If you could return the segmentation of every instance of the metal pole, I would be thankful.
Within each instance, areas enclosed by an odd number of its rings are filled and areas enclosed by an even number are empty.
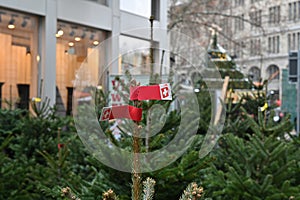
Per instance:
[[[165,50],[162,50],[161,60],[160,73],[160,83],[162,83],[162,73],[163,63]]]
[[[150,63],[151,61],[150,66],[150,85],[153,84],[154,84],[154,49],[153,34],[153,25],[154,17],[152,16],[150,16],[150,20],[149,18],[151,30],[149,31],[151,31],[150,38]]]
[[[298,50],[297,59],[297,123],[296,121],[297,125],[296,135],[299,136],[300,128],[300,50]]]

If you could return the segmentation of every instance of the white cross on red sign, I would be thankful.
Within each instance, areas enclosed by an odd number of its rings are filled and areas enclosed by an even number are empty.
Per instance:
[[[103,109],[103,110],[101,114],[100,121],[102,121],[109,120],[111,113],[111,107],[106,107],[104,108]]]
[[[162,97],[164,98],[168,97],[168,88],[166,87],[161,89],[162,91]]]
[[[164,83],[166,84],[159,84],[160,90],[160,95],[162,100],[172,100],[171,89],[171,88],[169,83]]]

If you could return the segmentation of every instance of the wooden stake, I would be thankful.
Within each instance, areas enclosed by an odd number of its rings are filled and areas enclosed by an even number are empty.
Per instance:
[[[214,125],[217,125],[221,117],[223,105],[221,102],[225,102],[227,91],[229,80],[229,76],[226,76],[224,82],[221,95],[220,98],[220,103],[218,104],[217,111],[214,122]]]
[[[139,135],[140,130],[139,126],[139,122],[135,121],[133,137],[133,170],[132,174],[133,188],[132,190],[133,200],[140,200],[141,198],[141,185],[140,166],[139,154],[140,152],[140,140]],[[141,102],[136,100],[135,102],[134,100],[134,105],[137,107],[139,107]]]
[[[141,194],[141,184],[140,169],[139,152],[140,152],[139,129],[137,122],[136,122],[135,126],[134,130],[135,129],[133,137],[133,154],[134,152],[133,159],[133,198],[135,200],[140,200]]]

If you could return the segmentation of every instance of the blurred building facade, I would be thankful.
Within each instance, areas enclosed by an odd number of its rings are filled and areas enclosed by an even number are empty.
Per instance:
[[[220,25],[218,24],[220,16],[220,9],[223,12],[229,5],[228,0],[199,0],[195,1],[187,0],[169,0],[169,20],[168,27],[171,31],[178,32],[186,37],[184,40],[177,40],[176,42],[180,48],[182,55],[171,55],[171,65],[176,71],[178,75],[178,80],[184,88],[192,90],[198,79],[203,76],[198,73],[206,67],[207,57],[207,52],[213,42],[213,33],[221,31]],[[189,60],[193,62],[187,62],[186,56],[190,56]],[[218,47],[225,51],[221,46],[218,41]]]
[[[196,43],[202,47],[207,48],[211,39],[211,30],[216,30],[218,37],[218,42],[226,51],[246,77],[256,82],[263,80],[268,80],[268,90],[274,100],[282,99],[284,94],[282,93],[283,84],[291,84],[283,80],[282,69],[288,69],[288,57],[290,51],[298,50],[300,46],[300,1],[296,0],[199,0],[195,1],[183,0],[171,0],[169,20],[169,28],[177,30],[189,35],[194,39]],[[193,72],[190,72],[190,66],[175,60],[182,71],[182,74],[193,79]]]
[[[1,108],[16,107],[28,109],[30,99],[37,97],[44,99],[49,97],[51,105],[59,104],[65,114],[70,114],[72,109],[73,84],[76,72],[83,63],[90,71],[89,78],[100,87],[105,84],[102,73],[121,74],[129,67],[136,67],[149,61],[150,35],[150,27],[149,16],[154,16],[153,26],[163,30],[167,30],[167,2],[158,0],[146,0],[142,2],[138,0],[129,1],[119,0],[32,0],[23,1],[15,0],[0,0],[0,96]],[[160,35],[152,37],[157,48],[167,48],[167,32],[160,31]],[[123,52],[130,51],[137,47],[144,47],[144,51],[139,51],[126,55],[120,55],[120,48]],[[161,56],[161,52],[154,52],[157,59]],[[109,41],[99,48],[102,41]],[[145,31],[133,31],[136,29],[148,29]]]
[[[264,80],[269,80],[268,89],[273,94],[275,99],[281,99],[283,94],[282,91],[282,84],[290,84],[283,80],[282,69],[288,69],[288,56],[290,51],[298,50],[300,46],[300,1],[296,0],[233,0],[228,2],[228,5],[220,19],[220,26],[222,30],[220,36],[221,43],[225,49],[229,50],[230,54],[235,58],[235,62],[239,65],[242,71],[255,81]]]

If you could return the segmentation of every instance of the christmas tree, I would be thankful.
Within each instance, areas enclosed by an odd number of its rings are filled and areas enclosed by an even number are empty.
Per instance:
[[[150,130],[151,138],[144,138],[140,139],[140,152],[149,152],[159,150],[172,142],[179,130],[183,133],[186,133],[192,130],[196,133],[198,129],[207,130],[207,125],[205,121],[199,128],[199,117],[192,120],[189,118],[189,125],[180,130],[180,122],[186,120],[186,116],[194,116],[193,111],[190,110],[182,115],[180,109],[172,109],[172,101],[151,101],[145,101],[140,104],[141,108],[143,108],[143,119],[139,122],[139,126],[143,128],[145,132],[141,132],[142,135],[146,135],[146,132]],[[183,191],[189,184],[197,179],[199,170],[205,168],[214,159],[210,158],[199,160],[199,152],[203,139],[203,135],[194,135],[185,153],[171,164],[161,169],[155,171],[139,174],[141,181],[149,177],[153,178],[156,182],[155,187],[154,199],[179,199]],[[121,172],[105,166],[101,167],[106,179],[115,184],[117,184],[119,189],[114,191],[118,194],[122,194],[123,198],[126,199],[131,196],[131,177],[129,173]],[[110,129],[111,124],[108,126],[107,122],[101,124],[106,128],[105,133],[112,143],[117,146],[133,152],[133,145],[134,147],[132,136],[127,133],[132,132],[131,126],[132,128],[131,122],[127,121],[119,124],[118,129],[120,135],[118,139],[114,138],[114,134]],[[121,88],[128,88],[123,92],[122,96],[126,98],[130,95],[124,93],[129,92],[127,82],[120,82],[125,85]],[[204,102],[201,102],[200,109],[209,108]],[[168,111],[166,113],[155,111],[157,107]],[[178,146],[174,145],[170,147],[175,153]],[[198,102],[191,102],[193,101],[185,103],[198,105]],[[198,97],[192,100],[200,102],[201,98]],[[155,164],[156,160],[149,160],[149,163]],[[176,91],[177,89],[174,83],[172,90]],[[132,78],[130,74],[126,74],[128,79]],[[199,97],[207,97],[208,96],[203,94]],[[211,100],[209,99],[203,98],[202,101]],[[152,134],[156,131],[159,131],[154,135]],[[118,76],[115,80],[119,80]]]
[[[216,199],[252,199],[300,199],[299,173],[300,168],[299,163],[299,138],[295,138],[289,135],[292,128],[288,115],[278,123],[273,120],[275,114],[273,109],[257,106],[256,105],[257,113],[250,113],[246,110],[254,110],[253,102],[250,104],[244,104],[237,109],[238,115],[239,126],[237,126],[237,121],[232,120],[228,122],[230,127],[236,126],[235,129],[226,129],[226,131],[219,141],[219,144],[211,156],[215,157],[216,161],[210,167],[202,171],[202,180],[203,186],[206,190],[206,195]],[[255,101],[259,102],[260,98]]]

